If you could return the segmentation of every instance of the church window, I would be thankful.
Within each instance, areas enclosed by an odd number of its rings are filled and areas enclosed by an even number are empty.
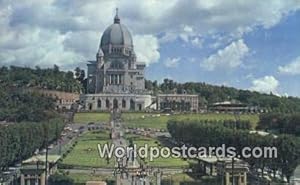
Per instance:
[[[130,102],[130,110],[135,110],[135,103],[133,99],[131,99]]]
[[[101,100],[99,99],[97,103],[97,107],[100,108],[101,108]]]
[[[92,110],[93,108],[93,104],[91,102],[89,105],[89,110]]]
[[[110,103],[108,99],[106,99],[106,108],[110,108]]]
[[[126,100],[123,99],[122,102],[122,108],[126,108]]]
[[[123,69],[124,68],[123,64],[119,61],[115,61],[111,63],[110,68],[115,69]]]
[[[116,84],[117,86],[118,82],[118,75],[115,75],[115,79],[114,84]]]
[[[118,101],[119,100],[115,99],[113,101],[113,108],[116,109],[118,108]]]

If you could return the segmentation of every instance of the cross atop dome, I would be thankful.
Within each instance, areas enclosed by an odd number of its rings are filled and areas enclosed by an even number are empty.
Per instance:
[[[120,24],[120,18],[118,16],[118,8],[116,8],[116,14],[114,18],[114,23],[116,24]]]

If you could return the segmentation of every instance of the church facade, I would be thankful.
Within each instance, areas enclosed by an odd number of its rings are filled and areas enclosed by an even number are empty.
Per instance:
[[[88,61],[87,68],[88,66],[87,75],[87,94],[82,94],[80,97],[80,101],[83,106],[83,109],[87,111],[108,111],[114,109],[119,109],[125,111],[140,111],[148,108],[157,109],[162,106],[157,106],[157,97],[153,97],[146,91],[145,86],[144,70],[146,66],[145,63],[137,61],[131,34],[125,25],[122,24],[117,12],[114,18],[113,24],[111,25],[104,31],[100,41],[100,45],[96,55],[96,59],[93,61]],[[190,111],[195,111],[195,107],[191,106]],[[198,96],[194,95],[194,99],[198,100]],[[191,105],[194,105],[195,103],[191,101]],[[185,100],[189,101],[191,99],[187,98]],[[179,101],[183,101],[181,97]]]
[[[114,23],[105,30],[102,36],[100,44],[99,49],[96,55],[96,61],[89,61],[88,68],[88,85],[87,89],[88,93],[143,93],[145,90],[145,86],[144,73],[145,63],[141,62],[137,62],[133,44],[132,37],[125,25],[121,24],[120,19],[117,14],[114,19]]]

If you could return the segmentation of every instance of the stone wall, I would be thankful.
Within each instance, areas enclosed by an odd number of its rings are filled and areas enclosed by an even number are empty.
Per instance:
[[[72,93],[59,91],[51,90],[41,89],[31,88],[26,90],[26,91],[33,92],[35,92],[43,95],[49,97],[54,98],[58,107],[61,108],[66,107],[64,108],[70,109],[71,105],[77,101],[79,101],[80,94],[76,93]]]

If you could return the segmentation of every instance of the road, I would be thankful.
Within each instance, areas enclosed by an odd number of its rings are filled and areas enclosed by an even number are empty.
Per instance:
[[[65,132],[57,142],[56,141],[53,143],[52,144],[50,143],[48,149],[49,147],[48,154],[51,155],[59,155],[63,152],[68,148],[67,145],[77,138],[79,134],[79,132],[73,132],[76,130],[86,131],[87,129],[87,125],[85,124],[70,124],[66,126],[69,127],[73,130],[71,131]],[[7,182],[11,182],[19,178],[20,174],[20,171],[21,163],[18,163],[13,166],[10,166],[7,171],[1,172],[0,173],[0,183],[1,185],[2,181]],[[46,150],[44,148],[43,150],[37,151],[34,153],[39,154],[45,154],[46,152]],[[84,128],[82,129],[79,128]]]
[[[150,185],[151,180],[155,179],[154,173],[159,170],[156,168],[145,168],[140,166],[138,159],[131,157],[118,160],[115,162],[116,166],[114,169],[104,168],[97,168],[75,169],[67,169],[63,170],[72,173],[79,174],[81,173],[97,175],[110,175],[114,174],[116,177],[117,185]],[[119,117],[115,111],[111,116],[111,120],[110,125],[101,125],[101,128],[113,131],[112,132],[112,141],[116,147],[121,147],[125,148],[129,145],[128,141],[124,138],[125,130],[124,124],[122,121],[121,123],[120,114]],[[61,150],[60,147],[66,145],[72,141],[72,140],[77,138],[79,133],[70,131],[65,133],[67,134],[62,137],[61,145],[55,145],[50,149],[49,153],[53,154],[57,154]],[[184,171],[181,169],[161,168],[158,174],[172,174],[181,173]],[[80,130],[83,132],[88,130],[88,125],[84,124],[72,124],[68,126],[73,130]],[[130,129],[126,129],[129,133],[135,131]],[[166,133],[158,133],[158,134],[166,136]],[[155,134],[153,137],[157,136]]]
[[[60,136],[62,137],[50,145],[49,146],[48,154],[51,155],[61,155],[68,147],[66,146],[72,142],[72,141],[76,140],[80,133],[86,131],[88,128],[86,124],[69,124],[65,127],[69,127],[70,129],[69,131],[65,131],[62,133],[65,133]]]
[[[115,174],[117,179],[117,185],[148,185],[150,184],[149,180],[146,176],[140,175],[139,176],[139,172],[143,169],[139,169],[140,165],[137,159],[129,155],[128,159],[127,157],[121,159],[117,159],[116,165],[117,163],[118,165],[115,170]],[[125,133],[123,125],[118,116],[117,114],[120,114],[116,111],[113,111],[112,116],[111,123],[112,129],[113,143],[114,143],[116,147],[124,147],[124,148],[128,147],[128,142],[124,137],[124,133]],[[135,169],[134,172],[130,172],[129,168],[130,169]]]

